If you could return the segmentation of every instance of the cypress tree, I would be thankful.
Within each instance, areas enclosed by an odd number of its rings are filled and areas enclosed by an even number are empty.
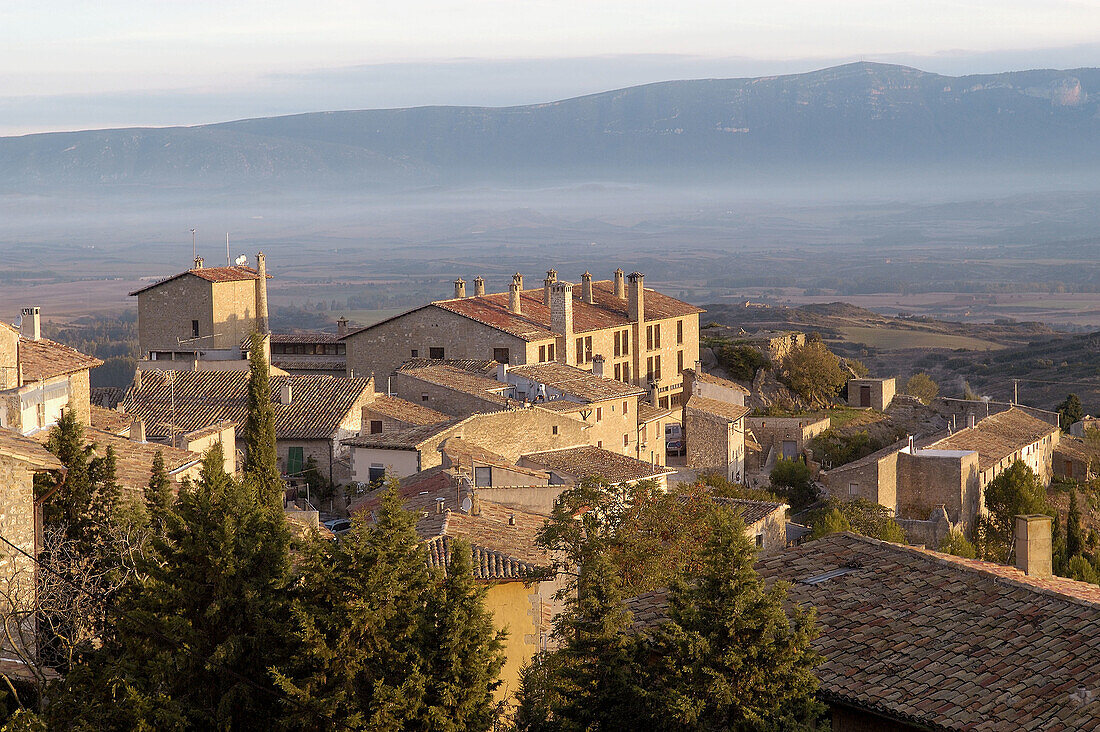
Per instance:
[[[427,658],[426,729],[435,732],[484,732],[492,728],[495,720],[494,693],[501,683],[497,678],[504,663],[503,644],[506,633],[494,631],[491,614],[484,607],[485,590],[474,579],[470,544],[455,538],[449,546],[450,558],[445,577],[436,591],[430,594],[427,609],[428,630],[424,648]]]
[[[1084,546],[1084,536],[1081,521],[1081,515],[1078,506],[1076,490],[1071,490],[1066,529],[1066,550],[1067,560],[1082,553]]]
[[[64,528],[69,538],[78,538],[91,509],[94,492],[91,464],[94,458],[92,448],[85,443],[83,428],[72,409],[66,409],[50,433],[46,448],[55,455],[66,468],[66,477],[59,482],[50,482],[40,487],[41,493],[57,488],[56,494],[43,504],[44,523],[48,526],[59,526]]]
[[[159,533],[164,526],[167,513],[171,511],[175,499],[165,465],[162,451],[158,449],[155,453],[150,480],[144,491],[145,504],[154,530]]]
[[[263,345],[264,335],[255,332],[252,336],[249,358],[250,365],[247,394],[247,417],[244,427],[244,440],[246,452],[245,478],[264,499],[273,503],[278,500],[277,487],[282,485],[277,463],[275,422],[270,379],[270,371]]]

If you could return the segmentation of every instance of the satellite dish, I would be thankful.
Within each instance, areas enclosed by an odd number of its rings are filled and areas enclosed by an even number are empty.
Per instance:
[[[246,264],[248,260],[245,255],[240,255],[235,261],[236,266],[242,266]]]

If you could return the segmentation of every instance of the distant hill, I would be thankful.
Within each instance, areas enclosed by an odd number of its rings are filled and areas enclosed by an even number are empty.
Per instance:
[[[840,172],[876,171],[903,176],[911,173],[1100,171],[1100,69],[1040,70],[952,78],[894,65],[857,63],[804,74],[748,79],[717,79],[663,82],[543,104],[506,108],[442,107],[314,113],[182,128],[104,130],[0,138],[0,186],[7,190],[110,184],[165,186],[221,185],[355,187],[394,189],[431,185],[534,184],[586,181],[744,183],[758,178],[783,179]]]

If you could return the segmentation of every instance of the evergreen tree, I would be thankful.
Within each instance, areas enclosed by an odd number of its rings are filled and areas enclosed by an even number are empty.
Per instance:
[[[142,580],[122,589],[98,650],[90,651],[62,682],[56,704],[50,705],[54,728],[112,728],[269,729],[279,693],[268,670],[285,661],[285,602],[289,573],[288,532],[284,523],[272,521],[272,512],[254,503],[249,491],[225,473],[222,449],[219,443],[204,456],[200,480],[192,489],[182,493],[175,519],[167,524],[165,538],[155,541],[151,557],[142,565]]]
[[[975,547],[964,535],[962,531],[957,528],[952,528],[943,539],[940,544],[938,550],[941,552],[964,558],[973,559],[978,555]]]
[[[449,546],[450,558],[445,577],[440,587],[430,594],[427,609],[428,630],[424,647],[427,659],[426,720],[425,729],[437,732],[484,732],[492,728],[495,720],[494,692],[500,685],[498,678],[504,663],[503,644],[506,633],[494,631],[491,614],[484,607],[485,588],[478,585],[474,578],[470,544],[455,538]]]
[[[90,514],[95,491],[91,464],[94,459],[94,453],[91,447],[85,443],[83,428],[72,409],[65,409],[50,434],[47,443],[47,449],[55,455],[66,468],[65,477],[41,486],[38,492],[43,493],[56,489],[55,493],[43,505],[43,518],[47,526],[64,528],[69,538],[77,538],[82,532]]]
[[[1057,513],[1049,504],[1045,489],[1031,468],[1021,461],[1017,461],[989,483],[985,490],[986,515],[980,518],[978,525],[979,547],[983,557],[994,561],[1007,562],[1013,558],[1014,546],[1015,516],[1043,513],[1054,517]]]
[[[1071,558],[1082,553],[1084,549],[1084,536],[1081,521],[1081,515],[1078,507],[1076,490],[1071,490],[1066,523],[1066,556]]]
[[[415,517],[403,509],[393,482],[385,493],[374,526],[359,523],[338,542],[313,541],[302,557],[301,574],[292,606],[294,649],[292,660],[278,673],[278,683],[290,700],[286,705],[288,724],[292,729],[370,730],[422,727],[429,681],[423,653],[425,618],[430,579],[424,551],[415,532]]]
[[[1067,395],[1066,399],[1057,406],[1060,426],[1063,432],[1068,432],[1071,425],[1083,419],[1085,415],[1082,404],[1078,396],[1074,392]]]
[[[264,334],[253,333],[249,357],[250,366],[247,395],[247,417],[244,427],[244,441],[246,449],[245,479],[269,501],[273,503],[278,499],[276,486],[282,486],[277,461],[274,412],[270,380],[270,371],[264,348]]]
[[[783,607],[787,587],[781,582],[768,588],[753,568],[754,548],[745,536],[743,522],[729,514],[717,514],[700,578],[678,583],[669,594],[669,622],[651,636],[647,646],[649,663],[643,668],[652,728],[702,730],[731,729],[810,729],[824,709],[814,698],[818,682],[811,669],[821,660],[810,645],[817,632],[813,612],[795,608],[789,616]]]
[[[155,453],[150,480],[144,491],[145,504],[154,530],[159,533],[164,527],[167,514],[171,511],[175,499],[165,465],[162,451],[158,449]]]

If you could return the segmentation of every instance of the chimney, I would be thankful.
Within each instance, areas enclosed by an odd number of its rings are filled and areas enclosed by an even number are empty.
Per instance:
[[[40,308],[39,306],[21,308],[20,327],[20,333],[22,337],[28,340],[37,341],[41,339]]]
[[[444,511],[444,506],[446,499],[442,497],[438,497],[436,500],[436,513],[441,515]]]
[[[255,295],[257,318],[257,330],[261,333],[268,333],[269,329],[268,325],[269,319],[266,278],[266,259],[264,254],[261,250],[256,256],[258,278],[256,281],[256,288]]]
[[[345,317],[341,316],[337,321],[338,332],[337,333],[338,337],[342,337],[346,335],[348,331],[348,326],[349,320]]]
[[[483,277],[479,275],[474,280],[474,296],[481,296],[485,295],[485,281]]]
[[[550,301],[551,287],[557,280],[557,272],[553,269],[547,270],[547,276],[544,280],[544,285],[543,304],[548,307],[550,306]]]
[[[513,276],[513,280],[509,289],[509,312],[516,314],[521,314],[521,306],[520,295],[523,286],[522,281],[522,275],[518,273]]]
[[[132,384],[134,389],[140,391],[142,388],[142,372],[140,368],[136,368],[132,382]]]
[[[624,274],[623,269],[619,268],[614,271],[614,294],[617,298],[624,299],[626,298],[626,294],[624,278]]]
[[[598,354],[594,354],[592,362],[592,374],[598,377],[604,377],[604,357]]]
[[[565,343],[560,343],[557,352],[558,360],[569,365],[577,363],[578,356],[575,352],[572,284],[568,282],[554,282],[551,286],[550,299],[551,321],[551,330],[563,337]]]
[[[497,368],[497,372],[496,376],[498,381],[503,383],[507,383],[508,363],[498,363]]]
[[[1052,577],[1052,517],[1040,513],[1030,515],[1018,515],[1014,518],[1016,523],[1015,540],[1016,567],[1030,576],[1042,578]]]
[[[629,317],[631,321],[641,324],[644,320],[644,275],[637,272],[632,272],[629,276],[630,287],[629,306]]]
[[[967,427],[972,428],[976,426],[976,416],[973,414],[969,414],[967,417]]]
[[[292,386],[289,377],[281,381],[279,395],[280,393],[280,403],[284,405],[288,405],[292,403]]]
[[[138,419],[131,423],[129,436],[131,441],[142,443],[146,443],[145,424],[143,420]]]
[[[582,276],[582,298],[585,303],[592,304],[594,301],[593,296],[592,277],[591,273],[586,270]]]
[[[465,290],[466,283],[463,279],[459,278],[454,281],[454,285],[455,291],[454,298],[457,299],[466,298],[466,288]]]
[[[913,435],[908,435],[908,446],[909,454],[911,455],[915,453],[915,439]]]
[[[204,259],[200,256],[196,256],[194,260],[194,269],[198,270],[203,269],[204,263]]]
[[[513,526],[517,525],[516,524],[516,516],[514,512],[513,512],[509,514],[508,521],[508,525]]]

